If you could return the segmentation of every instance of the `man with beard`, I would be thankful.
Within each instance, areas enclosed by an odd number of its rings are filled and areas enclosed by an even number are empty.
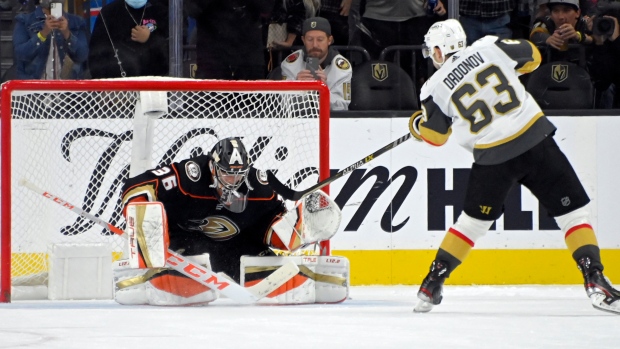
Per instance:
[[[329,47],[333,42],[330,23],[324,18],[314,17],[305,20],[302,27],[302,40],[304,44],[304,48],[296,51],[289,55],[281,64],[283,80],[320,80],[330,88],[331,110],[347,110],[350,103],[352,70],[351,65],[347,59],[338,53],[338,51]],[[313,60],[319,64],[315,68]]]

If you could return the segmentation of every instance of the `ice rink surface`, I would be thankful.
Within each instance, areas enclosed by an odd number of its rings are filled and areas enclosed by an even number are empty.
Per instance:
[[[431,312],[424,314],[412,313],[418,286],[352,287],[348,301],[333,305],[299,305],[293,306],[261,305],[241,306],[223,298],[203,307],[120,306],[113,301],[19,301],[9,304],[0,304],[0,348],[60,348],[64,349],[133,348],[200,349],[233,348],[268,349],[281,348],[345,349],[352,348],[485,348],[502,349],[597,348],[620,348],[620,316],[596,310],[592,307],[582,286],[447,286],[444,291],[444,301]]]

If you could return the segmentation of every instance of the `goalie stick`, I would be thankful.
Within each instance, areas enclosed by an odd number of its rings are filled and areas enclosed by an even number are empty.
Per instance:
[[[238,284],[231,279],[224,273],[216,273],[204,267],[173,251],[168,249],[169,256],[166,261],[167,266],[212,289],[239,303],[246,304],[254,303],[272,292],[285,283],[298,273],[299,269],[294,262],[290,262],[282,266],[256,285],[246,288]],[[123,230],[84,210],[64,200],[57,196],[42,189],[25,179],[21,179],[18,184],[35,192],[67,209],[106,228],[111,232],[128,239],[128,235]]]
[[[360,160],[322,181],[304,190],[296,191],[283,184],[270,170],[267,171],[268,181],[273,190],[287,200],[297,201],[310,193],[320,189],[367,163],[379,156],[405,142],[411,137],[411,133],[408,133],[389,144]]]

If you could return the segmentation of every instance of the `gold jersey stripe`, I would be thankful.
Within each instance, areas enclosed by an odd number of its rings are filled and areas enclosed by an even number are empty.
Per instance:
[[[517,138],[527,131],[534,123],[544,116],[544,112],[540,112],[535,115],[523,128],[516,133],[511,136],[495,142],[486,144],[477,144],[473,147],[476,149],[487,149],[492,148],[499,145],[507,143]]]
[[[530,73],[537,69],[540,66],[542,59],[539,49],[531,42],[527,41],[531,47],[532,53],[532,60],[527,62],[523,66],[516,70],[520,73],[525,74]]]

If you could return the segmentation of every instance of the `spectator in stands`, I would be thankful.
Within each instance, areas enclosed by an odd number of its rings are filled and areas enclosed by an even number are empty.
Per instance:
[[[13,33],[14,59],[17,69],[17,79],[81,79],[88,54],[88,46],[86,22],[81,18],[63,11],[61,18],[54,18],[50,13],[50,3],[58,3],[62,6],[63,1],[57,0],[42,0],[35,8],[33,12],[17,15],[15,19],[15,25]]]
[[[579,0],[550,0],[547,5],[550,11],[549,16],[539,18],[535,21],[530,34],[530,40],[542,50],[544,63],[549,55],[549,61],[570,61],[575,63],[579,63],[580,50],[568,50],[568,44],[574,44],[579,43],[587,45],[591,44],[593,40],[587,27],[587,21],[581,15],[579,4]],[[585,57],[590,55],[589,49]]]
[[[310,18],[315,16],[319,7],[319,0],[276,0],[274,9],[271,15],[271,23],[285,24],[288,35],[287,39],[284,41],[267,42],[268,47],[281,48],[289,48],[293,46],[300,46],[304,44],[301,39],[302,25],[305,19]]]
[[[142,76],[167,76],[169,72],[168,64],[169,60],[168,35],[168,0],[117,0],[102,7],[96,20],[90,42],[89,65],[92,78],[108,78]]]
[[[361,13],[361,22],[355,24],[360,33],[360,43],[355,42],[351,44],[363,46],[369,53],[372,59],[378,59],[381,52],[385,47],[396,45],[422,45],[424,35],[433,22],[437,20],[438,16],[446,16],[447,12],[442,0],[438,0],[438,3],[434,10],[436,16],[428,17],[424,5],[427,1],[419,0],[367,0],[354,4],[361,7],[355,10]]]
[[[350,62],[330,46],[333,41],[330,24],[326,19],[319,17],[313,17],[304,21],[302,29],[304,48],[294,52],[281,63],[283,80],[321,80],[330,88],[331,110],[347,110],[350,103],[352,68]],[[315,70],[306,64],[309,57],[318,59],[319,67]]]
[[[197,29],[197,66],[196,77],[202,79],[249,80],[263,79],[266,71],[264,54],[265,44],[262,33],[262,25],[273,9],[276,0],[213,0],[209,1],[199,0],[185,0],[184,4],[187,15],[195,18]]]
[[[354,38],[351,44],[364,47],[369,53],[372,59],[378,59],[382,51],[387,47],[397,45],[423,45],[424,36],[433,23],[447,18],[447,10],[445,6],[446,0],[438,0],[436,6],[429,13],[427,0],[365,0],[365,6],[358,7],[358,1],[353,4],[357,7],[352,10],[361,14],[360,22],[355,24],[356,28],[361,33],[354,33]],[[418,91],[429,74],[420,49],[415,51],[416,62],[415,71],[412,69],[411,54],[405,51],[400,57],[400,66],[411,76],[415,83]]]
[[[613,24],[613,30],[610,35],[602,33],[600,30],[595,30],[592,35],[594,42],[591,60],[590,73],[597,93],[595,105],[601,109],[620,108],[620,66],[618,63],[620,60],[620,27],[618,19],[620,16],[620,3],[616,3],[617,6],[612,6],[601,11],[593,20],[597,17],[610,20]],[[593,29],[593,21],[589,21],[589,29]],[[597,26],[602,26],[598,21]]]
[[[321,4],[318,15],[321,17],[326,18],[330,23],[332,30],[332,35],[334,39],[333,45],[338,45],[345,46],[349,44],[349,29],[348,18],[350,10],[352,4],[352,0],[321,0]]]
[[[460,0],[459,3],[460,22],[467,36],[467,45],[470,45],[477,40],[487,35],[492,35],[497,36],[501,39],[505,39],[512,38],[512,32],[509,26],[511,20],[510,15],[514,7],[510,0]]]

